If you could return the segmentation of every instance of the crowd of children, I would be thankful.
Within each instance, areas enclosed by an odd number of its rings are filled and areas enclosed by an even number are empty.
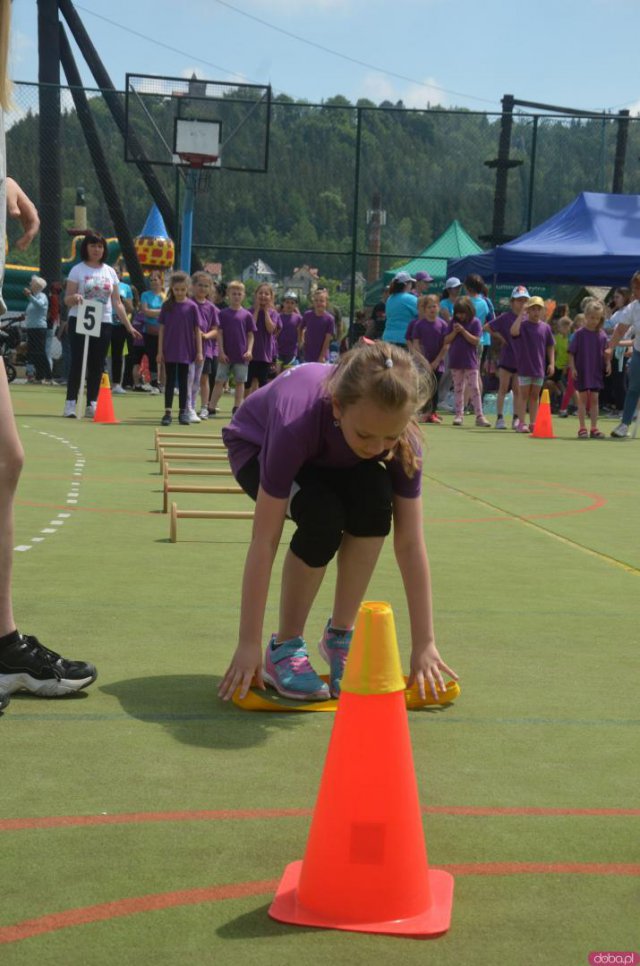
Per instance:
[[[426,359],[436,378],[435,395],[420,417],[422,422],[441,423],[437,405],[443,396],[442,386],[453,385],[453,426],[462,426],[466,407],[471,404],[477,426],[491,426],[483,411],[483,387],[496,382],[496,430],[506,430],[505,400],[511,392],[514,430],[525,435],[533,431],[543,387],[549,390],[553,408],[562,418],[577,412],[580,439],[604,437],[597,423],[601,411],[613,414],[624,407],[626,362],[633,354],[632,339],[635,329],[619,333],[614,345],[613,332],[617,322],[625,322],[631,297],[640,295],[640,275],[633,277],[630,289],[616,289],[609,303],[594,297],[586,297],[573,321],[565,311],[547,322],[545,301],[537,296],[531,297],[525,286],[519,285],[512,290],[509,310],[497,315],[479,276],[469,276],[463,284],[458,278],[448,278],[443,299],[431,293],[417,299],[417,316],[407,326],[403,344]],[[614,438],[627,435],[630,414],[625,412],[621,424],[612,431]],[[492,354],[497,353],[497,376],[492,375]],[[412,280],[403,276],[400,281],[404,287]],[[402,334],[395,333],[393,342],[397,344]]]

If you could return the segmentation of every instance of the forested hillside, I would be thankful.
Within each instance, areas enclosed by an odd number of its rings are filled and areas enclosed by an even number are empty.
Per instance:
[[[303,261],[322,266],[322,273],[338,279],[350,271],[349,257],[305,254],[314,249],[348,253],[352,244],[356,148],[357,110],[340,96],[317,107],[282,97],[273,104],[268,174],[212,171],[210,191],[198,197],[194,237],[197,244],[243,246],[253,251],[203,250],[202,254],[225,263],[225,274],[233,274],[266,249],[293,249],[293,254],[264,254],[265,259],[282,275]],[[405,111],[398,105],[377,105],[360,101],[361,139],[358,220],[358,249],[367,250],[366,213],[377,190],[388,219],[382,235],[382,251],[400,255],[420,252],[456,217],[476,239],[491,231],[495,172],[483,163],[497,156],[499,117],[460,111]],[[581,190],[610,190],[617,128],[613,120],[540,120],[533,188],[533,225],[537,224],[568,203]],[[77,185],[86,188],[89,223],[107,233],[112,232],[108,211],[91,165],[74,109],[67,111],[62,118],[63,231],[71,222]],[[92,97],[91,104],[114,179],[134,235],[142,229],[151,201],[134,165],[125,163],[123,142],[101,97]],[[514,123],[511,156],[525,163],[510,172],[506,231],[515,235],[525,230],[530,189],[532,117],[521,116]],[[36,200],[38,196],[38,116],[30,111],[7,133],[9,168]],[[640,127],[631,121],[624,191],[640,191]],[[171,200],[175,199],[175,175],[172,169],[157,168]]]

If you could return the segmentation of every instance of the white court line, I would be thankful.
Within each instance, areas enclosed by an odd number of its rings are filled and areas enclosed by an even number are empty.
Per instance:
[[[57,532],[55,529],[51,528],[45,528],[40,531],[40,532],[46,534],[52,534]]]
[[[67,499],[66,502],[68,504],[76,504],[79,502],[75,499]]]
[[[45,538],[43,537],[34,537],[32,538],[31,539],[32,543],[36,543],[43,542]]]
[[[19,545],[15,547],[14,546],[14,551],[23,552],[32,549],[31,545]]]
[[[55,519],[55,520],[50,521],[50,525],[53,526],[63,526],[64,524],[64,520]]]
[[[58,515],[59,518],[65,518],[63,519],[70,518],[72,515],[70,513],[66,513],[60,512]]]

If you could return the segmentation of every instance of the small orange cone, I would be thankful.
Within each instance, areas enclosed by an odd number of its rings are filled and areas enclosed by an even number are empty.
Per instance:
[[[115,418],[110,383],[108,375],[105,372],[102,376],[100,388],[97,401],[96,411],[94,415],[94,422],[108,424],[116,424],[120,422]]]
[[[361,606],[342,683],[337,711],[304,858],[287,866],[268,914],[274,919],[294,924],[362,932],[421,937],[443,933],[450,927],[454,879],[447,871],[429,869],[409,733],[401,668],[391,607],[383,602],[365,602]]]
[[[555,438],[553,431],[549,392],[546,388],[542,393],[533,431],[531,434],[532,438],[545,439]]]

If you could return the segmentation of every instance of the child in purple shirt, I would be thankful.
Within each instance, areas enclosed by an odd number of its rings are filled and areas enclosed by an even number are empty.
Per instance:
[[[222,433],[236,480],[256,502],[253,531],[244,571],[238,644],[218,691],[228,701],[237,689],[243,698],[254,680],[263,689],[265,680],[286,697],[322,700],[338,694],[356,615],[393,521],[395,553],[405,587],[413,637],[410,682],[416,681],[422,695],[427,685],[433,694],[445,688],[442,673],[457,676],[440,658],[434,639],[429,570],[423,532],[421,488],[421,439],[413,416],[431,392],[409,353],[385,342],[363,344],[342,355],[334,367],[310,364],[290,369],[248,399]],[[320,640],[320,652],[330,665],[330,690],[312,668],[303,636],[306,622],[328,563],[338,553],[338,569],[332,615]],[[287,514],[296,526],[283,566],[278,632],[272,636],[263,659],[261,640],[271,572]]]
[[[229,307],[219,311],[219,325],[218,334],[219,360],[214,388],[209,403],[209,410],[214,414],[217,410],[217,405],[229,375],[233,374],[235,382],[233,413],[237,410],[243,402],[248,371],[248,366],[252,356],[256,327],[253,314],[242,306],[246,288],[242,282],[232,280],[227,287],[227,296],[229,300]]]
[[[514,340],[519,386],[517,417],[518,415],[517,432],[529,433],[535,424],[539,403],[539,399],[545,376],[553,376],[555,369],[555,343],[550,326],[544,321],[545,303],[541,297],[535,296],[522,305],[510,331]],[[525,420],[528,406],[530,425]]]
[[[313,297],[313,309],[305,312],[301,323],[304,357],[304,362],[327,362],[330,344],[336,333],[334,317],[327,311],[328,297],[326,290],[317,290]]]
[[[268,283],[261,283],[255,291],[253,317],[256,328],[251,360],[248,367],[248,373],[245,385],[245,398],[257,389],[265,385],[269,380],[276,353],[276,339],[281,326],[280,318],[275,308],[275,295],[273,287]]]
[[[497,339],[500,344],[500,352],[498,361],[499,383],[497,398],[497,416],[495,428],[501,430],[507,429],[503,415],[504,399],[511,388],[515,405],[517,401],[519,391],[516,358],[511,332],[511,328],[516,319],[521,305],[525,304],[529,297],[529,293],[525,286],[519,285],[513,289],[510,301],[511,309],[486,323],[484,329]],[[513,427],[515,429],[515,411]]]
[[[441,423],[442,419],[437,414],[438,391],[441,378],[444,371],[444,358],[446,351],[444,340],[448,330],[447,322],[438,316],[439,308],[439,299],[435,294],[421,296],[418,301],[419,318],[411,323],[407,331],[407,343],[427,360],[434,375],[435,381],[433,396],[419,417],[419,422]]]
[[[482,332],[482,325],[475,315],[474,305],[469,297],[463,296],[456,299],[453,308],[453,317],[448,325],[444,343],[449,349],[448,363],[451,370],[454,385],[455,415],[453,421],[453,426],[462,426],[464,417],[465,386],[468,392],[476,417],[476,426],[487,427],[491,424],[484,416],[478,378],[479,363],[478,348]]]
[[[584,326],[576,331],[571,338],[569,346],[569,360],[573,378],[578,390],[578,410],[579,426],[578,437],[582,439],[591,438],[601,439],[605,436],[597,427],[599,411],[599,394],[604,386],[604,373],[609,374],[611,369],[610,358],[605,354],[608,342],[604,329],[605,304],[599,299],[592,298],[586,300],[583,308],[585,319]],[[591,428],[588,434],[585,424],[587,406],[589,410]]]
[[[189,419],[193,424],[209,417],[208,404],[210,392],[210,375],[217,370],[218,347],[217,343],[218,329],[218,311],[213,302],[214,290],[212,276],[207,271],[198,271],[191,277],[192,296],[197,308],[203,343],[203,366],[191,365],[189,375]],[[200,391],[201,403],[200,415],[196,413],[196,403],[198,387]]]
[[[279,372],[294,364],[298,352],[300,337],[300,327],[303,320],[298,311],[298,299],[296,293],[292,291],[287,291],[284,297],[282,307],[284,311],[280,312],[281,328],[277,340],[277,359]]]
[[[193,361],[199,364],[203,361],[202,338],[197,307],[188,296],[189,286],[189,276],[183,272],[176,272],[171,276],[168,296],[161,309],[158,319],[159,329],[157,362],[165,365],[166,378],[165,391],[165,413],[161,421],[164,426],[170,425],[175,385],[177,380],[179,393],[179,424],[189,425],[188,406],[188,384],[189,366]]]

